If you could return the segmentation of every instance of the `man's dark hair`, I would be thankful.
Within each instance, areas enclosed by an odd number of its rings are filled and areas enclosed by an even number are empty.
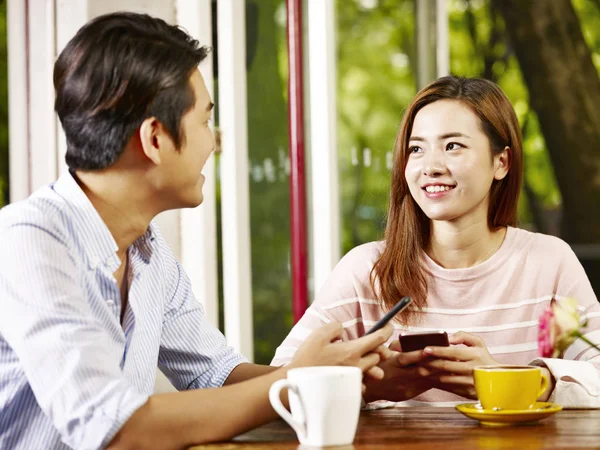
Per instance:
[[[163,20],[140,14],[120,12],[97,17],[81,28],[61,53],[54,66],[55,108],[66,134],[67,145],[66,162],[71,169],[94,170],[108,167],[115,163],[133,134],[147,117],[155,117],[165,126],[179,149],[184,137],[181,131],[181,117],[196,103],[189,79],[196,66],[207,56],[210,49],[203,47],[180,28],[168,24]]]

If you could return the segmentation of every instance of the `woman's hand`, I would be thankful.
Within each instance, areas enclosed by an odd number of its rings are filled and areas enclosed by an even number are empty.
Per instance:
[[[454,393],[460,396],[472,399],[477,399],[474,385],[473,372],[474,367],[482,365],[490,365],[499,364],[490,354],[481,338],[465,332],[459,332],[449,337],[450,347],[426,347],[423,351],[423,356],[427,358],[421,365],[423,376],[432,382],[436,388]]]
[[[401,353],[401,348],[398,341],[394,341],[389,348],[391,354],[380,362],[377,367],[383,372],[383,377],[378,379],[366,377],[364,382],[366,386],[366,390],[364,393],[364,399],[367,403],[378,400],[385,400],[398,402],[410,399],[432,388],[433,386],[432,381],[423,376],[430,373],[430,371],[415,364],[425,361],[428,357],[420,350],[412,352]]]

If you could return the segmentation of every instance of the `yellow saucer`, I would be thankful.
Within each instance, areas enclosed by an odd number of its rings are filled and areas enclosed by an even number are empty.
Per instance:
[[[536,402],[532,408],[527,410],[486,410],[478,403],[470,403],[460,404],[456,406],[457,410],[466,416],[473,419],[479,420],[482,425],[491,426],[508,426],[514,424],[531,422],[543,419],[561,410],[562,406],[553,403],[541,402]]]

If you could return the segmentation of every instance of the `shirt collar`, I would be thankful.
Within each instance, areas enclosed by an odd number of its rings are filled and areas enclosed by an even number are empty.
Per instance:
[[[84,244],[83,250],[87,259],[88,267],[93,270],[104,264],[113,272],[120,266],[121,262],[117,254],[118,246],[107,226],[89,199],[85,194],[70,171],[63,175],[52,185],[52,189],[65,200],[70,208],[72,223]],[[152,252],[152,243],[155,238],[151,225],[144,234],[131,245],[137,250],[145,263],[149,263]]]
[[[153,251],[153,244],[155,240],[155,233],[153,229],[154,225],[151,223],[145,233],[141,236],[133,243],[133,247],[138,251],[143,261],[147,264],[149,264]]]

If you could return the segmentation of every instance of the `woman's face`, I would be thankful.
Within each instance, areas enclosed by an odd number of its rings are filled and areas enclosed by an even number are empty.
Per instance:
[[[471,218],[487,219],[490,189],[494,179],[500,180],[506,176],[509,166],[509,153],[508,149],[492,158],[489,139],[480,128],[478,118],[473,111],[458,100],[440,100],[423,107],[416,115],[409,140],[409,153],[405,172],[405,176],[412,196],[426,215],[433,221],[455,221]]]

